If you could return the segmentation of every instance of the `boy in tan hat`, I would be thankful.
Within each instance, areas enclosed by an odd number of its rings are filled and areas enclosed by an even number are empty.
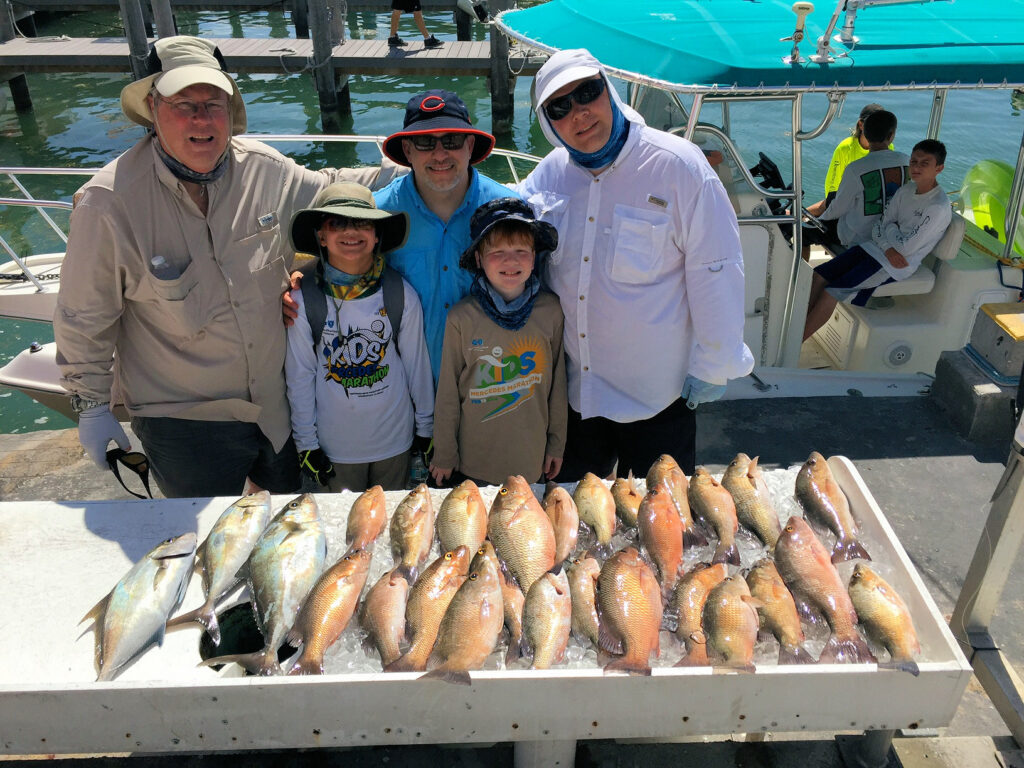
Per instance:
[[[296,322],[289,327],[286,372],[292,429],[304,474],[335,492],[345,489],[360,492],[376,484],[393,491],[405,488],[409,477],[410,448],[425,449],[432,433],[433,383],[423,332],[422,311],[416,293],[406,281],[385,264],[385,253],[403,245],[408,233],[408,215],[392,213],[376,208],[370,190],[355,183],[336,183],[320,192],[312,207],[296,213],[289,228],[294,249],[319,256],[314,279],[305,279],[302,291],[296,293],[300,306]]]
[[[279,305],[292,256],[282,226],[332,181],[347,179],[378,185],[379,169],[309,171],[263,143],[239,137],[246,129],[245,105],[213,42],[178,35],[156,41],[149,62],[154,74],[125,86],[120,97],[125,115],[149,131],[137,144],[100,171],[76,195],[54,324],[62,381],[80,415],[78,438],[98,467],[106,468],[109,441],[127,450],[131,444],[110,408],[111,402],[124,402],[164,496],[204,497],[241,494],[247,479],[278,494],[295,490],[299,483],[296,452],[291,437],[283,371],[286,343]]]

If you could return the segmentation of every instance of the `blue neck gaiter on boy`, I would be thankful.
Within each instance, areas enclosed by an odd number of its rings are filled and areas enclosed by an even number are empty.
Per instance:
[[[506,302],[501,295],[491,287],[483,274],[479,274],[471,285],[471,293],[487,316],[502,328],[509,330],[519,330],[524,326],[529,317],[536,298],[540,291],[540,282],[536,275],[531,275],[525,284],[523,293],[510,302]]]

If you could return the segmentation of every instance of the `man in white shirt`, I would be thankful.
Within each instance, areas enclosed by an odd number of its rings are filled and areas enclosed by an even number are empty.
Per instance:
[[[570,412],[565,460],[557,481],[573,481],[588,471],[607,477],[618,463],[618,474],[645,474],[658,455],[670,453],[688,473],[695,467],[696,405],[721,397],[728,379],[748,374],[754,358],[743,342],[743,268],[737,221],[724,187],[700,150],[687,140],[648,127],[636,112],[621,102],[598,61],[583,49],[555,53],[539,71],[536,80],[537,114],[545,133],[555,148],[517,189],[541,218],[557,227],[560,242],[546,266],[546,284],[559,296],[564,314]]]

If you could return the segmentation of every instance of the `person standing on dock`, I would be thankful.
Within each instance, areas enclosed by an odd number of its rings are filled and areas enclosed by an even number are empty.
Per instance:
[[[415,288],[423,307],[426,338],[435,384],[439,376],[444,331],[448,310],[469,294],[474,275],[459,267],[461,255],[471,243],[470,223],[472,215],[481,204],[510,195],[508,188],[478,172],[473,166],[488,156],[496,141],[492,135],[473,127],[465,104],[455,93],[444,90],[431,90],[414,96],[408,101],[402,130],[388,137],[383,144],[383,153],[397,164],[411,168],[411,173],[396,179],[373,195],[379,209],[408,213],[410,220],[409,237],[404,246],[389,253],[387,262]]]
[[[555,147],[517,189],[541,219],[555,225],[561,242],[547,263],[547,285],[559,296],[565,317],[569,412],[567,445],[559,482],[578,480],[588,470],[605,478],[618,464],[618,475],[644,475],[660,454],[671,454],[689,474],[695,469],[696,406],[720,398],[728,380],[751,372],[754,359],[743,341],[744,289],[742,255],[737,220],[724,186],[697,146],[682,138],[648,127],[639,114],[621,102],[599,62],[585,49],[556,52],[538,72],[535,83],[537,115],[546,136]]]
[[[423,17],[421,5],[419,0],[392,0],[391,5],[392,11],[390,25],[390,36],[388,40],[389,47],[403,47],[408,44],[398,35],[399,20],[403,12],[409,12],[413,13],[414,22],[422,35],[424,48],[436,48],[442,46],[443,42],[439,40],[432,34],[428,34]]]
[[[290,428],[284,376],[286,337],[280,318],[280,295],[287,285],[291,256],[285,229],[293,215],[333,181],[350,180],[372,187],[388,180],[395,167],[309,171],[263,143],[237,137],[247,129],[243,99],[212,42],[180,35],[156,41],[149,59],[155,74],[125,86],[120,97],[125,116],[150,130],[147,136],[103,169],[76,194],[54,325],[62,381],[79,416],[79,439],[89,456],[104,469],[110,441],[127,450],[131,446],[109,404],[123,400],[161,490],[168,497],[238,496],[248,478],[256,485],[274,492],[291,492],[299,487],[299,463]]]

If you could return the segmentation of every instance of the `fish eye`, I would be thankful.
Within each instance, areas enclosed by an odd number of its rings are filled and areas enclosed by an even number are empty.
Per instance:
[[[500,496],[501,495],[507,495],[508,491],[508,489],[507,488],[503,486],[499,491]]]
[[[795,529],[793,525],[787,525],[785,530],[788,532],[793,532]]]
[[[468,580],[473,581],[477,580],[478,576],[478,572],[474,572],[470,574],[469,573]]]
[[[444,558],[445,560],[449,561],[453,558],[453,553],[449,551],[445,553]]]

